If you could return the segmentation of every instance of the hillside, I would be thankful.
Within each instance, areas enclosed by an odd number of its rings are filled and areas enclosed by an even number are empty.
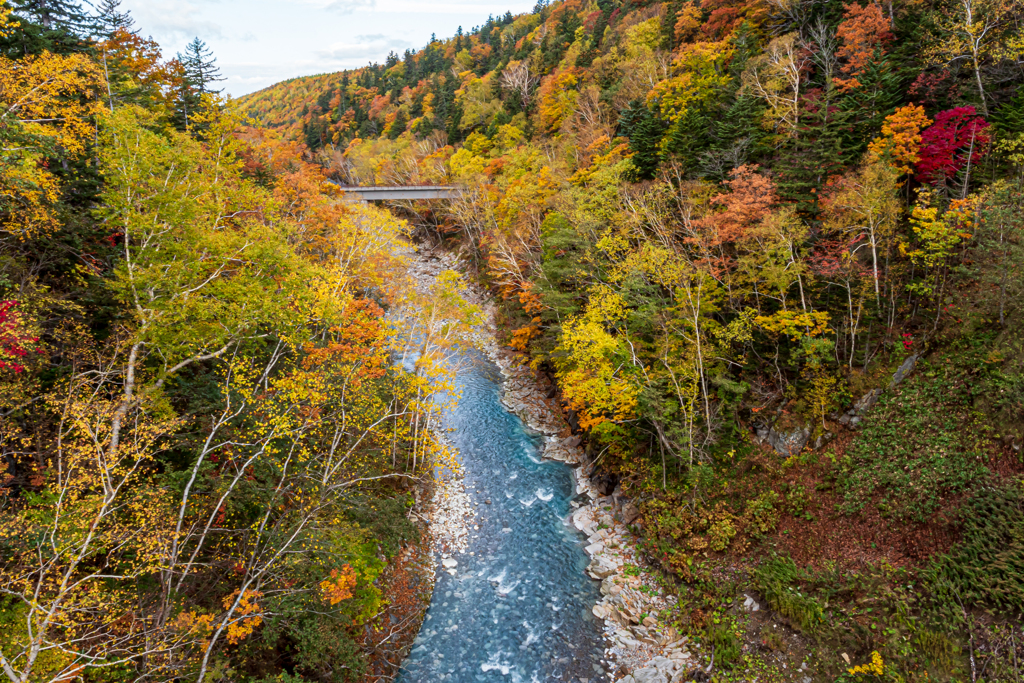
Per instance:
[[[813,659],[820,680],[1018,680],[1023,602],[1024,349],[1020,346],[1024,287],[1024,78],[1023,5],[1013,0],[819,3],[801,0],[720,0],[656,2],[565,0],[501,18],[375,66],[276,85],[240,101],[245,111],[305,143],[334,177],[350,183],[456,182],[468,189],[463,199],[440,206],[403,205],[425,236],[462,253],[499,298],[507,342],[558,383],[560,401],[602,469],[594,481],[640,499],[647,556],[686,597],[666,620],[716,649],[721,680],[801,680],[800,663]],[[772,616],[743,611],[744,592],[766,603]]]
[[[114,0],[83,5],[69,0],[0,2],[0,498],[0,678],[11,682],[222,681],[339,683],[394,673],[415,635],[431,585],[432,562],[422,514],[431,496],[434,468],[450,463],[448,446],[426,424],[440,420],[435,391],[450,390],[451,373],[442,362],[449,344],[468,338],[476,310],[459,296],[459,276],[449,271],[423,286],[407,278],[408,225],[385,210],[347,203],[297,144],[268,129],[247,126],[212,89],[219,76],[214,56],[198,37],[177,58],[167,58]],[[413,371],[392,363],[414,328],[420,357]]]

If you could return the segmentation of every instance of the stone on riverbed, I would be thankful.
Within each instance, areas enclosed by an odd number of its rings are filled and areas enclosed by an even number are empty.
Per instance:
[[[594,559],[587,568],[588,573],[595,579],[603,579],[617,572],[617,565],[608,558],[599,556]]]

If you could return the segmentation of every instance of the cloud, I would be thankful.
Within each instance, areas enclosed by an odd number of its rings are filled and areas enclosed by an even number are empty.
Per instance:
[[[351,14],[358,10],[373,9],[376,4],[376,0],[333,0],[323,7],[329,11],[344,15]]]
[[[350,62],[354,60],[361,62],[370,59],[383,60],[391,50],[400,51],[412,46],[410,42],[401,39],[380,34],[357,35],[353,42],[336,43],[325,49],[315,51],[314,53],[318,58],[335,62]]]
[[[187,0],[165,0],[161,2],[133,2],[129,6],[138,26],[142,27],[144,33],[152,34],[162,45],[190,39],[197,36],[205,40],[212,38],[223,38],[224,34],[219,24],[201,18],[202,6]]]

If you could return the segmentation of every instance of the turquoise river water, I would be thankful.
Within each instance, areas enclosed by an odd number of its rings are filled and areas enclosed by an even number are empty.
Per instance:
[[[462,398],[447,415],[448,425],[456,429],[450,437],[460,452],[467,490],[479,514],[471,521],[468,551],[455,556],[459,563],[454,577],[440,570],[427,616],[397,680],[407,683],[490,681],[518,682],[607,680],[599,663],[603,653],[600,625],[590,610],[599,598],[598,584],[587,577],[582,535],[565,523],[574,491],[571,469],[564,464],[540,459],[541,437],[528,433],[519,418],[506,411],[499,401],[501,377],[495,365],[480,359],[458,374]]]

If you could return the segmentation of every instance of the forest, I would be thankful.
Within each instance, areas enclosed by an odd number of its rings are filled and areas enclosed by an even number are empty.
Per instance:
[[[90,10],[71,0],[19,0],[0,4],[0,516],[0,676],[6,681],[359,681],[397,629],[382,620],[398,598],[390,588],[423,540],[406,513],[429,484],[431,468],[450,461],[449,448],[437,438],[438,392],[447,387],[446,349],[464,336],[479,314],[460,297],[460,278],[452,272],[421,293],[406,278],[409,225],[385,210],[345,201],[297,143],[249,123],[215,91],[220,73],[211,52],[198,37],[183,54],[168,58],[112,0]],[[416,329],[415,362],[396,363]]]
[[[463,297],[463,277],[450,270],[424,293],[407,276],[410,247],[416,240],[454,252],[497,302],[502,341],[557,384],[557,398],[598,469],[594,482],[637,500],[646,571],[680,597],[663,619],[714,654],[714,681],[805,681],[801,662],[813,661],[816,681],[1020,681],[1024,652],[1024,7],[1020,0],[562,0],[498,18],[357,70],[295,78],[234,101],[219,94],[217,60],[198,37],[182,54],[167,56],[114,0],[2,0],[0,14],[0,671],[11,682],[174,680],[334,683],[374,675],[394,630],[389,612],[425,539],[408,512],[429,488],[433,467],[455,463],[438,430],[452,349],[470,342],[481,311]],[[461,200],[377,207],[345,201],[340,184],[457,184]],[[751,594],[766,607],[751,616],[738,607]]]
[[[719,680],[801,680],[801,674],[767,664],[779,651],[795,648],[842,681],[1019,681],[1024,601],[1024,318],[1024,5],[1014,0],[669,0],[541,0],[530,14],[506,15],[360,69],[293,79],[244,97],[240,107],[263,126],[307,146],[311,157],[339,184],[457,184],[464,196],[445,205],[395,204],[421,237],[458,252],[499,300],[503,340],[558,383],[558,398],[600,469],[602,481],[640,501],[643,547],[663,582],[681,591],[673,619],[680,630],[716,647]],[[736,617],[743,590],[761,597],[784,625]]]

